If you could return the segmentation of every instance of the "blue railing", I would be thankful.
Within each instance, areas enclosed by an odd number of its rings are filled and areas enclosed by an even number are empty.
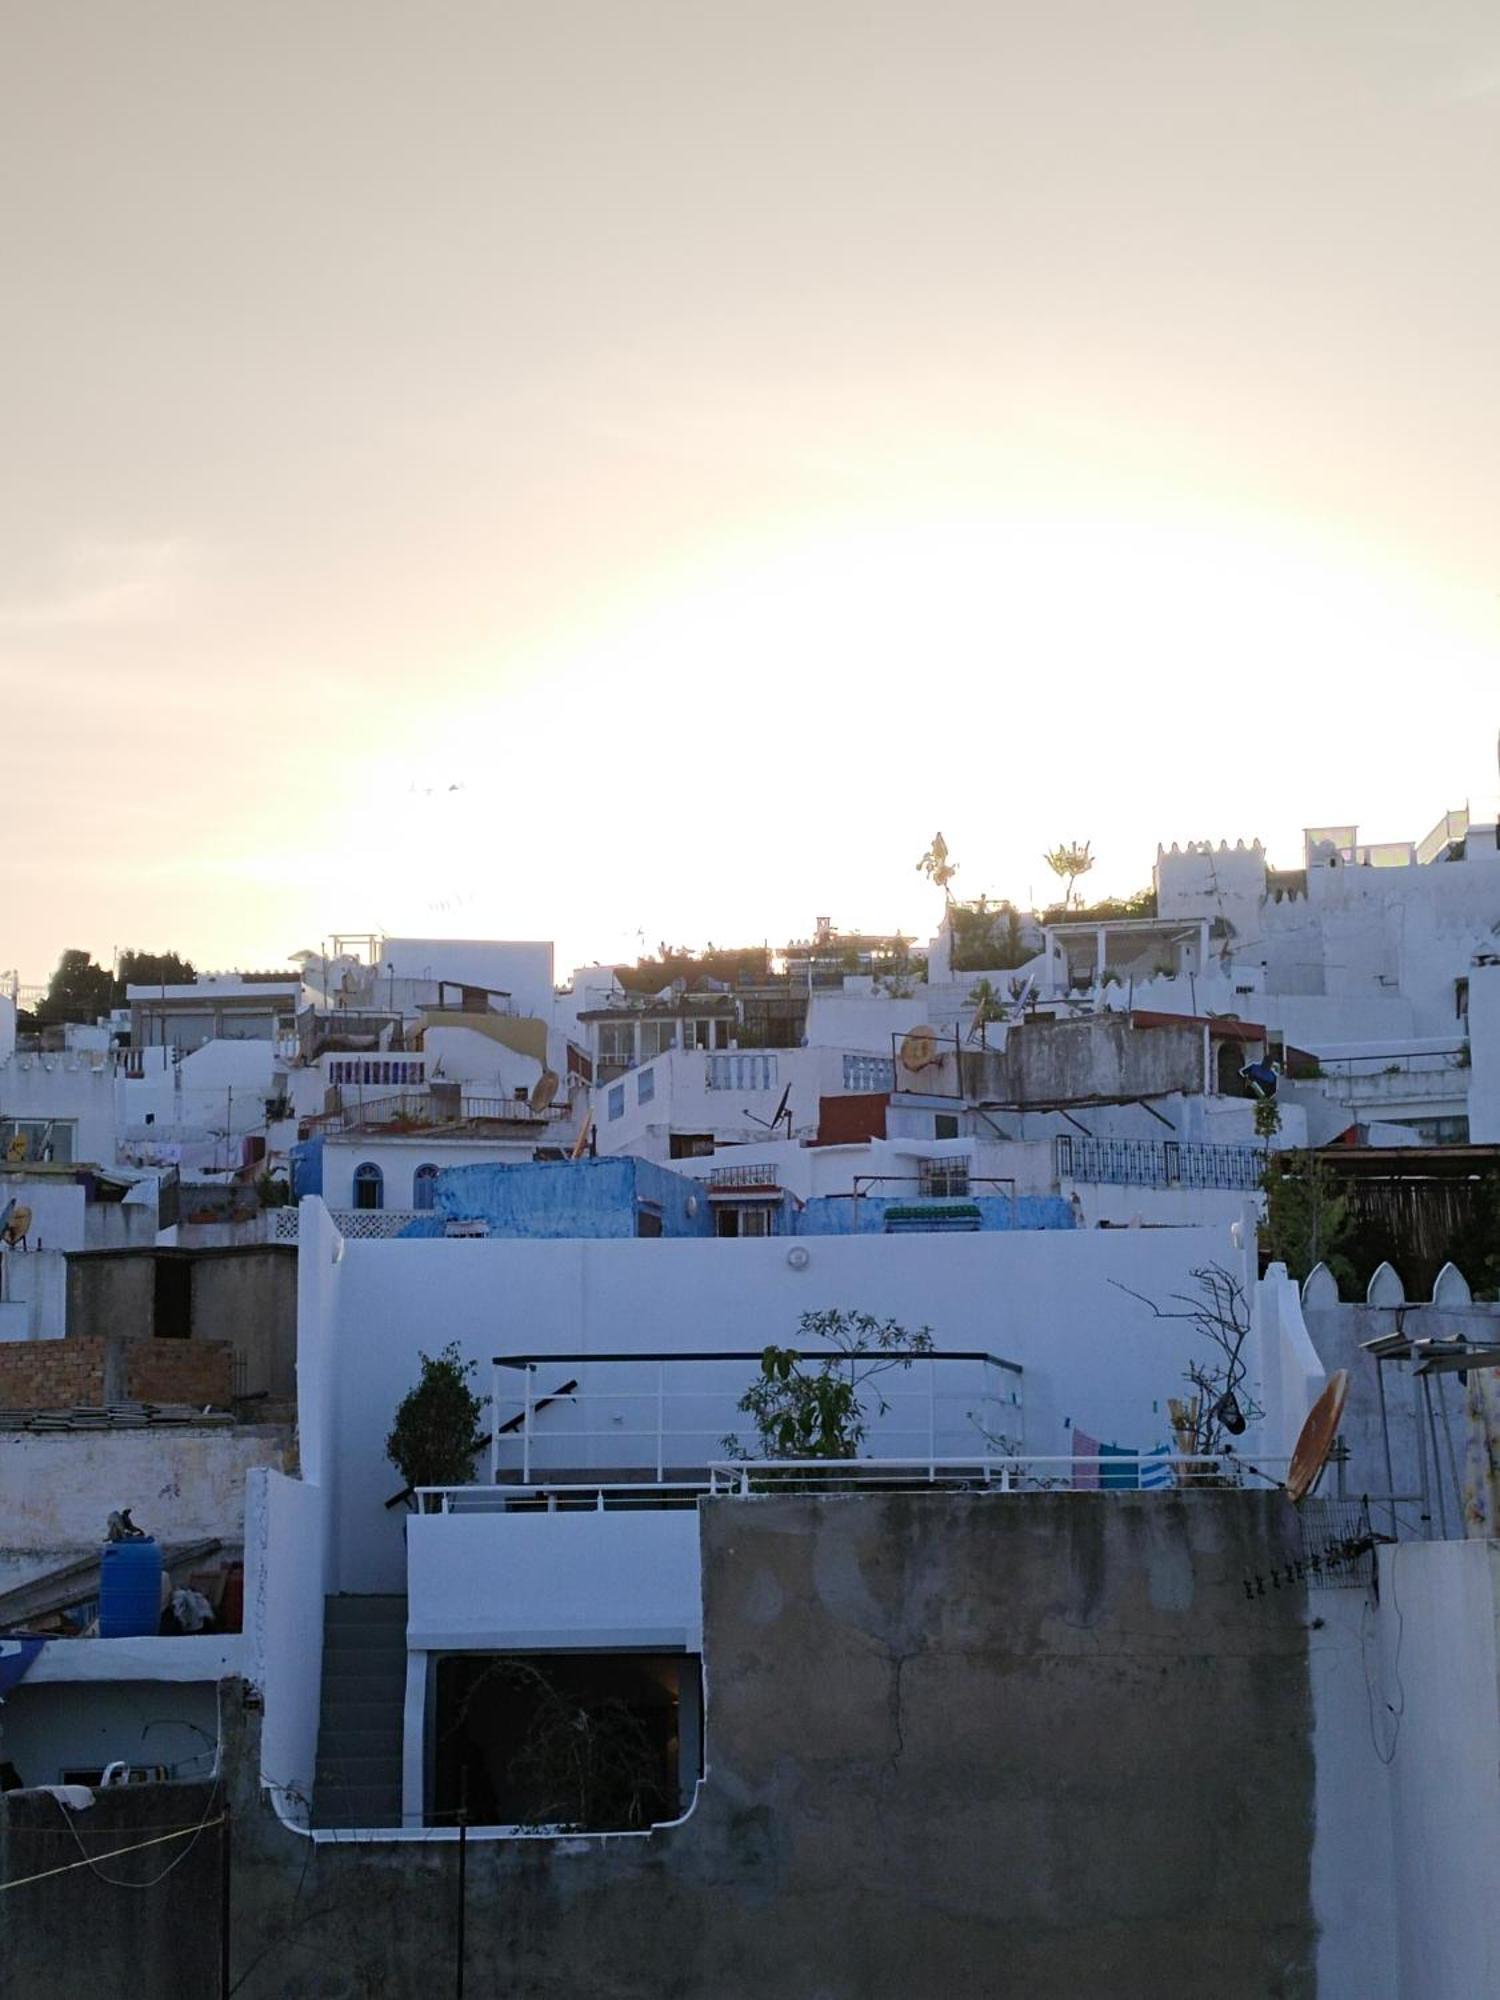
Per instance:
[[[1266,1155],[1263,1148],[1192,1142],[1093,1138],[1064,1134],[1054,1138],[1055,1170],[1059,1181],[1248,1192],[1258,1190],[1265,1169]]]
[[[843,1087],[846,1092],[855,1093],[893,1092],[895,1087],[895,1066],[893,1058],[868,1055],[844,1053],[843,1058]]]

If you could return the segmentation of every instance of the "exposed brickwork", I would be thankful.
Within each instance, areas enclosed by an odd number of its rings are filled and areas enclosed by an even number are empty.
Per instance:
[[[98,1405],[105,1401],[104,1384],[107,1341],[100,1336],[71,1339],[0,1344],[0,1406],[21,1409],[43,1409],[77,1404]]]
[[[115,1400],[228,1407],[232,1391],[233,1349],[229,1342],[143,1338],[114,1342],[96,1335],[57,1340],[0,1344],[0,1407],[23,1410],[41,1410],[79,1405],[96,1407]]]
[[[215,1341],[142,1339],[125,1343],[125,1394],[126,1400],[161,1403],[178,1403],[227,1407],[231,1401],[233,1349],[231,1343]]]

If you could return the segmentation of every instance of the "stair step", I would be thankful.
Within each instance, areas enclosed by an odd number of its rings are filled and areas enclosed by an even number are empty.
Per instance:
[[[315,1774],[315,1786],[332,1790],[336,1797],[339,1788],[360,1788],[384,1785],[400,1788],[402,1777],[402,1759],[399,1753],[370,1756],[319,1758]]]
[[[392,1715],[379,1727],[348,1726],[342,1715],[335,1715],[319,1730],[318,1751],[320,1759],[330,1760],[351,1756],[388,1755],[400,1744],[401,1736],[398,1719]]]
[[[402,1824],[402,1803],[399,1788],[382,1785],[346,1788],[342,1791],[318,1796],[313,1816],[313,1826],[334,1828],[393,1827]]]
[[[368,1625],[405,1624],[408,1613],[406,1597],[386,1596],[370,1597],[358,1596],[344,1597],[334,1596],[326,1599],[324,1612],[325,1628],[344,1630]]]

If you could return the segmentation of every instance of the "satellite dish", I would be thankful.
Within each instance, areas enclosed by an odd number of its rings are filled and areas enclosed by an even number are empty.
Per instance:
[[[1294,1449],[1286,1480],[1286,1494],[1295,1505],[1305,1498],[1317,1483],[1335,1439],[1348,1396],[1349,1373],[1341,1369],[1333,1373],[1307,1416]]]
[[[26,1238],[32,1221],[32,1211],[27,1205],[13,1205],[8,1212],[3,1232],[0,1237],[6,1247],[14,1247]]]
[[[900,1046],[899,1059],[902,1068],[913,1073],[932,1067],[938,1060],[935,1030],[931,1026],[919,1025],[910,1029],[903,1038]]]
[[[28,1143],[25,1133],[17,1132],[9,1140],[6,1147],[5,1158],[8,1163],[18,1163],[27,1159]]]
[[[544,1111],[552,1104],[560,1086],[560,1079],[557,1073],[547,1067],[542,1073],[530,1091],[528,1101],[531,1109],[539,1114]]]

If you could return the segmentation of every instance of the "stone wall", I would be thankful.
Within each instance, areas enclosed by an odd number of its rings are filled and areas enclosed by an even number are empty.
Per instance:
[[[894,1495],[710,1502],[703,1510],[707,1778],[687,1819],[645,1836],[469,1840],[466,1903],[469,1988],[518,2000],[765,2000],[909,2000],[913,1998],[1067,2000],[1093,1990],[1126,2000],[1307,2000],[1315,1991],[1315,1925],[1310,1903],[1313,1781],[1306,1596],[1298,1586],[1249,1600],[1243,1579],[1297,1554],[1295,1518],[1274,1493]],[[237,1716],[233,1977],[241,2000],[427,1996],[452,1988],[457,1939],[457,1851],[452,1839],[310,1842],[280,1826],[251,1783],[258,1719]]]

